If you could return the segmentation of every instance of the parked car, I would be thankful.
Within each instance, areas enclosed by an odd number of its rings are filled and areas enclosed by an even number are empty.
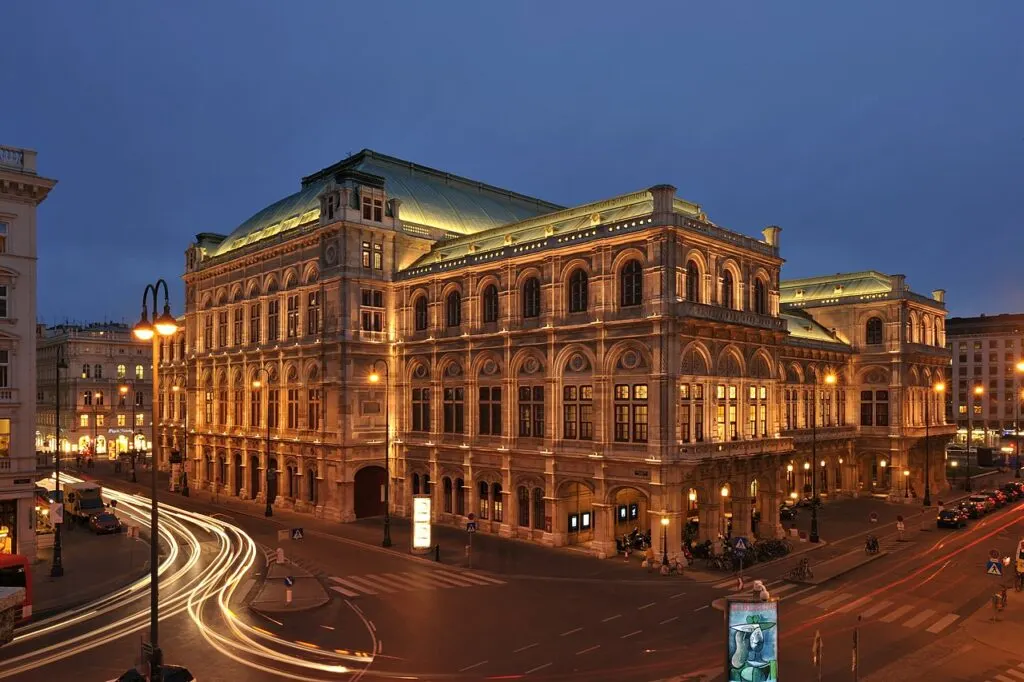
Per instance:
[[[996,509],[1006,505],[1008,501],[1006,494],[996,490],[986,490],[979,493],[982,495],[987,496],[992,499]]]
[[[780,505],[779,514],[780,521],[795,520],[798,514],[798,510],[796,506],[787,502]]]
[[[88,523],[91,530],[97,534],[118,533],[123,530],[123,526],[117,516],[108,512],[101,512],[90,517]]]
[[[946,509],[940,512],[937,516],[937,528],[950,528],[959,529],[967,526],[967,517],[964,512],[956,508],[952,509]]]
[[[983,516],[986,511],[986,502],[973,502],[969,500],[961,503],[956,507],[968,517],[966,518],[977,519]]]
[[[969,497],[968,501],[973,503],[982,505],[985,513],[992,511],[996,508],[996,504],[994,498],[988,496],[983,494],[974,494]]]
[[[1008,482],[1000,489],[1007,497],[1011,501],[1015,501],[1021,498],[1024,493],[1022,493],[1021,486],[1013,482]]]

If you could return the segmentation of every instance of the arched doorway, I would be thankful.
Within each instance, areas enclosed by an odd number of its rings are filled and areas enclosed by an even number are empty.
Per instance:
[[[386,481],[386,473],[383,467],[372,465],[363,468],[356,472],[354,479],[354,511],[356,518],[363,518],[383,515],[385,510],[382,491]]]
[[[240,496],[241,494],[243,480],[242,463],[242,457],[240,453],[236,452],[233,457],[234,477],[234,496]]]
[[[253,455],[250,457],[249,468],[250,481],[249,494],[250,499],[256,499],[261,490],[260,481],[260,464],[258,455]]]
[[[276,456],[268,457],[267,476],[267,496],[268,502],[272,505],[275,501],[280,488],[279,477],[280,479]]]
[[[86,454],[90,453],[90,438],[87,436],[80,436],[78,443],[78,449],[79,453]]]
[[[556,505],[560,517],[558,521],[561,531],[565,533],[565,544],[572,545],[587,542],[593,539],[593,492],[586,483],[575,481],[566,481],[559,486]]]
[[[136,434],[134,437],[134,449],[141,452],[147,449],[147,444],[146,437],[141,434]]]
[[[650,530],[650,520],[647,513],[648,507],[646,495],[641,491],[635,488],[621,488],[615,492],[612,502],[614,513],[614,537],[619,538],[625,534],[631,533],[634,529],[638,529],[641,534],[647,534]]]
[[[684,544],[695,542],[699,539],[700,513],[700,494],[696,488],[691,487],[686,490],[685,496],[686,510],[686,519],[682,531],[682,539]]]
[[[107,454],[107,440],[103,435],[96,437],[96,454]]]

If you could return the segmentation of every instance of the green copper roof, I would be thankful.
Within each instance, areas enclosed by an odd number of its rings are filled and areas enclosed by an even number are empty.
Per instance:
[[[400,217],[403,222],[436,228],[460,235],[472,234],[561,209],[558,205],[368,150],[363,151],[303,179],[300,190],[262,209],[239,226],[219,246],[215,255],[220,255],[287,230],[319,220],[319,194],[342,173],[357,173],[381,179],[388,197],[401,199]]]
[[[893,287],[891,276],[875,271],[857,272],[782,281],[780,285],[780,304],[834,300],[846,297],[859,297],[890,293]]]
[[[842,347],[847,345],[835,337],[825,328],[818,323],[808,314],[799,310],[781,311],[780,316],[786,323],[787,329],[793,339],[829,344],[833,344]]]

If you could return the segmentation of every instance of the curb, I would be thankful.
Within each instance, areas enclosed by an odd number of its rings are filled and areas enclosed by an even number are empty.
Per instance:
[[[266,607],[256,606],[253,603],[262,593],[270,579],[269,575],[272,565],[276,565],[275,551],[266,547],[261,546],[265,557],[265,563],[262,578],[257,589],[251,589],[249,593],[256,595],[250,598],[247,594],[244,603],[247,608],[258,613],[265,614],[295,613],[309,611],[322,607],[331,601],[331,596],[317,577],[307,569],[287,559],[283,565],[289,567],[289,572],[294,574],[293,577],[315,581],[324,595],[314,603],[298,606],[293,604],[271,605]]]

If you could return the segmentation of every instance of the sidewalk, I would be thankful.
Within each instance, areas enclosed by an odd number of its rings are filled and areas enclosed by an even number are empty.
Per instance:
[[[31,565],[33,593],[33,620],[40,620],[56,613],[82,605],[116,591],[147,575],[149,568],[149,543],[141,539],[131,538],[125,534],[97,535],[84,528],[62,532],[62,561],[64,576],[51,579],[52,549],[39,550],[40,560]]]
[[[265,613],[279,613],[308,611],[322,606],[330,601],[330,596],[318,579],[305,569],[289,561],[279,565],[273,553],[268,551],[265,577],[258,593],[248,604],[249,608]],[[287,594],[286,578],[291,578],[293,582],[290,603]]]

